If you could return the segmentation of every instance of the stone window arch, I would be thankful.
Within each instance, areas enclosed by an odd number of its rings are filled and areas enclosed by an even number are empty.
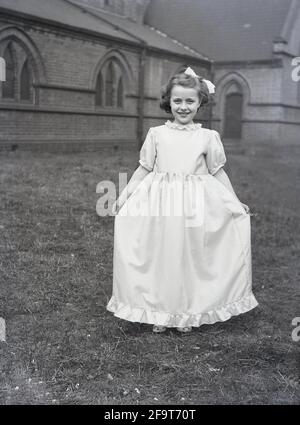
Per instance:
[[[38,104],[38,87],[39,83],[46,83],[46,72],[40,52],[29,36],[19,28],[15,26],[10,26],[0,30],[0,55],[6,62],[6,81],[0,84],[0,102],[28,103]]]
[[[2,82],[0,93],[0,98],[3,102],[12,101],[17,103],[28,102],[33,103],[35,98],[35,91],[33,83],[33,70],[31,65],[32,59],[24,49],[22,45],[15,40],[11,41],[8,41],[4,49],[3,57],[6,63],[6,81]]]
[[[216,85],[216,93],[214,97],[213,118],[215,121],[219,121],[218,129],[222,137],[230,139],[243,139],[243,128],[244,120],[247,114],[248,106],[251,100],[251,90],[248,82],[242,74],[235,72],[230,72],[222,76],[222,78],[213,83]]]
[[[118,60],[114,58],[110,58],[110,59],[104,62],[98,73],[96,81],[95,100],[95,107],[120,108],[124,108],[125,86],[126,76],[124,75],[124,71]]]

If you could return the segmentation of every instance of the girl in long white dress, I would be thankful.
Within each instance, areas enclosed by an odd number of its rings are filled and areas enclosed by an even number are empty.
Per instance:
[[[198,76],[190,68],[172,77],[162,95],[161,107],[172,114],[175,120],[150,128],[140,151],[139,166],[112,209],[114,216],[113,294],[107,305],[107,309],[119,318],[133,322],[153,324],[153,332],[162,332],[174,326],[180,332],[189,332],[194,327],[226,320],[235,315],[247,312],[258,305],[252,291],[251,242],[251,229],[249,207],[239,201],[223,167],[226,162],[224,147],[217,131],[204,128],[193,120],[200,107],[209,101],[210,95],[213,91],[211,82]]]

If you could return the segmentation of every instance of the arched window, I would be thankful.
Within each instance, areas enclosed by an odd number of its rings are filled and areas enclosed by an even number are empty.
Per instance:
[[[4,59],[6,63],[6,80],[7,81],[3,82],[2,97],[6,99],[14,99],[15,97],[16,69],[13,56],[12,48],[10,44],[9,44],[6,49],[4,53]]]
[[[100,71],[97,78],[96,87],[96,92],[95,105],[98,106],[102,106],[103,104],[103,79],[101,71]]]
[[[38,98],[35,83],[46,81],[44,64],[37,48],[28,36],[22,31],[14,27],[9,27],[0,31],[0,51],[6,63],[6,80],[0,86],[0,102],[6,103],[29,102],[33,104],[38,103]]]
[[[28,60],[26,60],[24,64],[21,72],[20,81],[20,99],[23,100],[30,100],[31,98],[31,93],[32,79],[31,72],[29,67]]]
[[[226,94],[225,103],[225,120],[224,137],[237,139],[241,138],[242,128],[243,99],[243,94],[238,92],[234,93],[235,92]]]
[[[105,93],[105,102],[106,106],[113,106],[114,104],[114,85],[115,75],[113,62],[111,61],[108,66],[107,69],[106,74]]]
[[[99,106],[111,108],[124,108],[125,86],[125,82],[126,80],[124,74],[123,67],[118,59],[113,57],[106,61],[104,63],[98,73],[95,86],[95,107]]]
[[[123,107],[123,82],[122,75],[119,79],[118,87],[117,92],[117,106],[119,107]]]

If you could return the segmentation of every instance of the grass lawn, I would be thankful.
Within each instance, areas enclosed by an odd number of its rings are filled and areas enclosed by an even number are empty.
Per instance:
[[[260,306],[247,313],[213,325],[204,325],[185,336],[169,329],[165,335],[153,334],[151,325],[130,323],[116,318],[105,309],[112,287],[113,217],[98,217],[95,208],[97,200],[96,185],[102,180],[112,180],[117,183],[119,172],[128,172],[130,177],[137,164],[138,152],[104,151],[81,153],[46,153],[19,151],[0,153],[1,198],[0,213],[0,316],[6,320],[7,341],[0,343],[0,404],[280,404],[298,404],[300,400],[300,343],[292,340],[292,318],[300,317],[299,294],[299,165],[300,147],[291,149],[279,149],[271,155],[267,150],[254,149],[247,155],[227,155],[231,181],[239,197],[257,215],[252,217],[252,244],[253,290]]]

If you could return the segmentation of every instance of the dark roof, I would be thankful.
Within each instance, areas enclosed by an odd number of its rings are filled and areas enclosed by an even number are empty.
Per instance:
[[[272,59],[273,40],[280,35],[290,4],[292,0],[152,0],[145,15],[145,23],[155,26],[169,35],[179,39],[193,48],[199,50],[205,55],[216,61],[244,61],[268,59]]]
[[[140,40],[144,41],[148,46],[173,53],[188,55],[200,59],[211,60],[204,56],[198,51],[187,46],[173,38],[168,36],[162,32],[148,25],[138,23],[116,14],[84,4],[80,4],[80,7],[88,11],[101,19],[104,19],[128,33]],[[69,2],[73,0],[65,0]],[[73,1],[76,3],[76,0]]]
[[[80,29],[84,29],[107,35],[112,37],[116,37],[125,41],[135,42],[135,38],[125,34],[121,31],[116,30],[111,26],[101,21],[92,15],[87,13],[67,2],[63,0],[0,0],[0,7],[12,11],[51,21],[55,23],[59,23]]]
[[[0,7],[6,10],[24,14],[37,18],[83,30],[89,30],[104,35],[139,44],[143,41],[147,43],[150,47],[176,54],[186,55],[195,58],[205,60],[209,59],[190,47],[185,46],[181,43],[149,26],[133,22],[118,15],[85,6],[73,4],[71,0],[0,0]]]

